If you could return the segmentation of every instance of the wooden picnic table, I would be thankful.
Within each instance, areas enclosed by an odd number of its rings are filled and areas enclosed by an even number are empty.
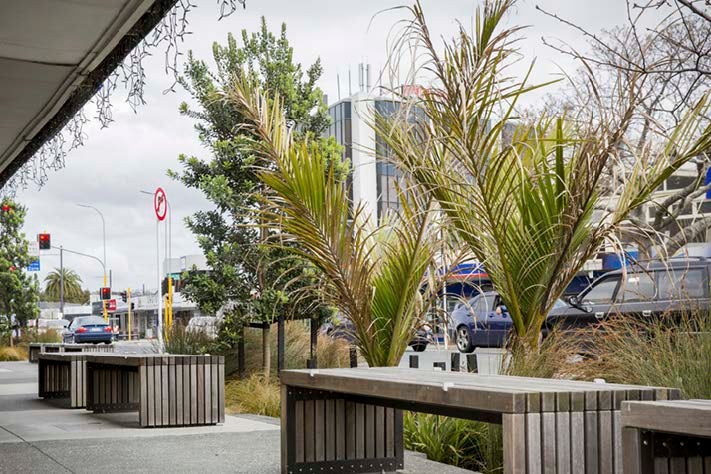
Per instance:
[[[696,474],[711,473],[711,400],[676,400],[672,401],[637,402],[623,402],[622,407],[622,418],[625,473],[634,474]]]
[[[140,426],[147,427],[200,425],[224,423],[224,356],[191,356],[144,354],[119,355],[111,354],[60,354],[40,354],[39,359],[39,396],[43,398],[54,398],[69,399],[69,405],[74,408],[84,407],[95,412],[138,411]]]
[[[622,402],[628,400],[662,400],[679,398],[679,390],[657,387],[595,383],[565,380],[502,376],[397,368],[356,368],[346,369],[289,370],[281,372],[282,394],[281,426],[282,450],[282,473],[328,472],[367,472],[394,471],[403,467],[402,409],[502,424],[505,473],[569,472],[576,473],[622,473],[622,454],[620,411]]]

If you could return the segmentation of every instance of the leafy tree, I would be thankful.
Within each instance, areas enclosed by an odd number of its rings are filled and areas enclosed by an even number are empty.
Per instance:
[[[26,327],[28,319],[35,319],[39,312],[38,303],[39,290],[36,276],[31,277],[25,269],[33,259],[28,252],[28,242],[25,236],[21,231],[26,213],[26,208],[7,198],[2,201],[0,208],[0,316],[8,321],[14,316],[16,323],[22,327]]]
[[[251,35],[242,30],[242,46],[230,33],[225,46],[214,43],[213,48],[214,70],[189,52],[185,72],[179,81],[192,97],[195,105],[181,104],[180,114],[195,120],[199,139],[212,155],[209,159],[181,155],[179,160],[183,167],[181,172],[169,171],[169,175],[189,187],[199,189],[214,205],[214,209],[197,212],[186,220],[187,226],[194,233],[211,269],[208,273],[186,271],[184,293],[199,305],[203,312],[215,313],[221,308],[230,308],[225,313],[227,344],[232,344],[238,332],[236,327],[247,321],[270,322],[280,313],[295,317],[311,317],[315,307],[307,301],[291,301],[285,288],[295,277],[311,271],[302,260],[284,249],[265,244],[267,229],[257,227],[261,185],[254,171],[264,164],[251,152],[252,136],[242,129],[243,117],[231,103],[219,99],[219,92],[229,87],[236,76],[243,74],[280,97],[285,112],[298,134],[312,136],[332,163],[340,163],[341,152],[334,140],[318,138],[329,124],[326,106],[322,100],[322,94],[316,83],[322,71],[318,60],[304,72],[301,65],[293,61],[293,53],[286,36],[286,25],[282,25],[278,38],[267,29],[266,22],[263,18],[260,31]],[[264,343],[264,371],[269,372],[269,344]],[[267,326],[263,335],[266,342],[269,330]]]
[[[86,304],[90,301],[88,291],[83,290],[81,286],[82,280],[76,272],[67,268],[60,269],[56,268],[46,276],[44,280],[46,285],[42,295],[45,300],[50,301],[60,301],[60,289],[62,274],[64,274],[64,302]]]

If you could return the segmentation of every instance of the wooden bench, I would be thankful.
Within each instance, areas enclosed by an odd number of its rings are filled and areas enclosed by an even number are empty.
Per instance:
[[[38,393],[40,398],[57,399],[62,400],[71,408],[82,408],[86,406],[86,369],[85,354],[47,353],[40,353],[38,357]]]
[[[29,346],[29,362],[33,363],[37,363],[39,359],[39,354],[44,353],[62,353],[69,352],[73,353],[78,352],[114,352],[114,344],[76,344],[54,343],[31,343]]]
[[[224,356],[130,355],[85,355],[87,388],[86,397],[86,408],[95,412],[105,412],[135,410],[139,411],[139,422],[142,427],[201,425],[224,423]]]
[[[144,427],[200,425],[224,423],[224,356],[129,355],[95,354],[42,353],[39,357],[38,378],[39,397],[64,400],[70,408],[86,408],[95,412],[139,411],[139,424]]]
[[[622,455],[620,409],[623,401],[677,399],[680,391],[666,388],[460,373],[399,368],[357,368],[353,369],[290,370],[281,372],[281,464],[283,473],[338,472],[370,472],[393,471],[403,468],[402,409],[502,424],[505,473],[622,473]]]
[[[711,400],[671,401],[643,402],[626,402],[622,404],[622,413],[623,441],[625,474],[696,474],[711,473]]]

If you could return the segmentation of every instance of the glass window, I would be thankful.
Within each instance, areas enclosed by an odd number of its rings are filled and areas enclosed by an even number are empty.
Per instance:
[[[583,295],[581,301],[583,302],[595,304],[600,303],[602,304],[607,303],[612,303],[612,299],[616,288],[619,282],[619,276],[612,277],[601,280],[594,285],[588,292]]]
[[[659,272],[659,298],[664,300],[675,299],[703,298],[705,294],[704,288],[705,284],[704,279],[704,271],[701,269],[692,269],[688,270],[683,270],[663,271]]]
[[[347,101],[349,102],[344,102],[344,118],[346,119],[350,119],[351,117],[351,102]]]
[[[477,315],[481,315],[493,311],[496,295],[483,295],[477,298],[476,304],[473,307],[474,311]]]
[[[637,302],[652,301],[656,295],[656,285],[654,279],[654,273],[643,273],[641,272],[628,274],[626,279],[621,286],[617,297],[617,301],[622,302]]]
[[[351,120],[352,119],[348,118],[343,121],[344,133],[344,142],[342,143],[349,145],[352,143]]]

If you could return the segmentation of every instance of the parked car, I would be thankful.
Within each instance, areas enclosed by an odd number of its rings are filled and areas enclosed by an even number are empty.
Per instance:
[[[510,315],[499,294],[494,291],[488,291],[479,294],[465,302],[460,302],[451,313],[450,320],[450,336],[455,342],[459,351],[465,353],[473,352],[476,347],[502,347],[506,342],[512,329],[513,325]],[[554,306],[556,310],[569,307],[566,303],[559,299]]]
[[[186,328],[186,332],[191,333],[197,333],[201,332],[211,339],[216,339],[218,335],[218,318],[211,316],[195,316],[190,319]]]
[[[104,343],[108,344],[112,342],[113,334],[113,328],[102,318],[98,316],[83,316],[74,318],[65,331],[62,332],[62,338],[64,343]]]
[[[709,276],[711,269],[711,260],[704,258],[673,258],[663,262],[658,260],[645,262],[633,267],[609,272],[595,280],[589,287],[576,296],[569,298],[569,305],[552,311],[546,319],[545,328],[549,332],[552,328],[573,329],[595,324],[613,315],[647,320],[665,315],[673,320],[692,311],[707,311],[711,302],[709,295]]]
[[[326,322],[320,327],[319,332],[324,335],[334,338],[340,338],[352,343],[355,339],[354,332],[354,327],[351,321],[339,315],[335,315]],[[416,352],[420,352],[425,351],[428,345],[434,341],[433,330],[429,324],[423,323],[417,329],[415,337],[408,345]]]

